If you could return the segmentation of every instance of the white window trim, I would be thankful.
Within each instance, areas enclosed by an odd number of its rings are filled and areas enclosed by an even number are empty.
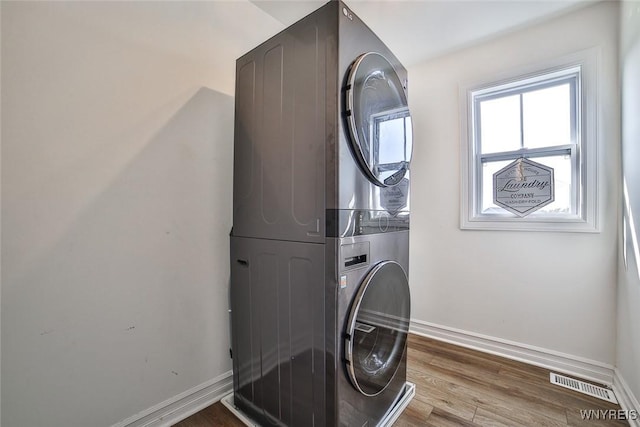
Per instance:
[[[461,148],[461,181],[460,228],[464,230],[506,230],[529,231],[586,232],[600,232],[598,217],[598,120],[597,95],[598,49],[594,48],[561,58],[508,72],[496,77],[460,86]],[[579,153],[571,153],[580,157],[578,171],[582,191],[579,197],[579,216],[570,215],[566,217],[556,216],[552,217],[533,214],[524,218],[508,216],[480,214],[476,211],[476,202],[477,192],[476,173],[477,163],[475,153],[474,132],[475,126],[470,126],[473,121],[473,94],[487,88],[512,85],[542,75],[580,66],[582,91],[579,96],[582,112],[579,122],[579,130],[582,139]]]

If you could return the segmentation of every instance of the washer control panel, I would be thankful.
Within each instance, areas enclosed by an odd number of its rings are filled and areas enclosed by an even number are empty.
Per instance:
[[[370,246],[369,242],[358,242],[360,243],[347,244],[340,246],[340,263],[339,267],[340,271],[346,271],[367,266],[370,264]]]

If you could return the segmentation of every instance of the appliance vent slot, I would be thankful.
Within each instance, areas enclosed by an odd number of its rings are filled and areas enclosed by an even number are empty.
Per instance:
[[[550,382],[553,384],[576,391],[604,400],[617,404],[618,402],[612,390],[568,377],[556,374],[551,372],[550,375]]]
[[[367,259],[367,255],[365,254],[361,254],[363,255],[359,255],[347,258],[345,260],[344,267],[348,267],[359,264],[366,263]]]

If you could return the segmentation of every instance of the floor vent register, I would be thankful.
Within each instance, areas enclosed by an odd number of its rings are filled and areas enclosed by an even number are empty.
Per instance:
[[[552,372],[550,374],[550,383],[573,390],[604,400],[617,404],[618,402],[612,390],[568,377],[556,374]]]

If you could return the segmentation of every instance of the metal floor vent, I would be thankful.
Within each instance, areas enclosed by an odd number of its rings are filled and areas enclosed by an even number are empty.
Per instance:
[[[568,377],[556,374],[552,372],[550,374],[550,383],[573,390],[604,400],[617,404],[619,404],[612,390]]]

